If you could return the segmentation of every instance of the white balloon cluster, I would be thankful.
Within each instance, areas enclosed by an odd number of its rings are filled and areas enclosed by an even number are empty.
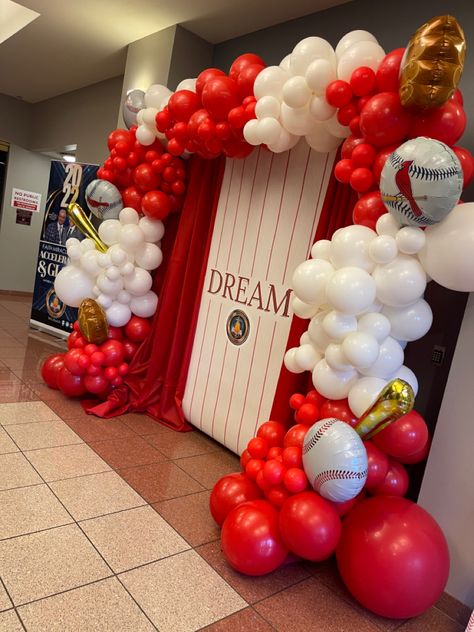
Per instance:
[[[256,117],[244,126],[244,136],[247,142],[253,145],[266,144],[271,151],[277,153],[292,149],[303,135],[312,148],[322,153],[335,150],[343,139],[350,134],[349,128],[340,124],[336,116],[336,109],[326,101],[325,94],[327,85],[336,79],[349,80],[353,71],[362,65],[376,70],[385,53],[373,35],[366,31],[357,30],[346,34],[339,42],[335,50],[327,41],[319,37],[308,37],[297,44],[290,55],[286,56],[278,66],[267,67],[257,76],[254,86],[254,94],[257,99],[256,108]]]
[[[152,278],[150,271],[159,267],[162,261],[162,253],[159,243],[164,234],[164,224],[160,221],[142,217],[132,208],[123,208],[118,219],[105,220],[99,227],[99,236],[109,247],[106,253],[100,253],[91,239],[79,240],[71,238],[66,243],[70,263],[60,271],[55,280],[55,291],[59,298],[69,306],[78,307],[84,298],[93,298],[104,308],[109,324],[113,326],[123,326],[128,322],[132,314],[142,317],[150,317],[155,313],[159,297],[151,290]]]
[[[425,244],[425,232],[417,227],[400,227],[393,215],[385,214],[377,220],[376,231],[360,225],[353,225],[336,231],[331,240],[321,240],[315,243],[311,252],[312,258],[299,265],[293,275],[294,300],[293,309],[297,316],[311,319],[307,330],[300,339],[300,346],[287,351],[284,362],[287,369],[293,372],[312,371],[313,386],[325,397],[336,400],[348,397],[350,409],[358,417],[373,403],[381,390],[391,379],[400,378],[412,385],[416,395],[418,387],[416,376],[404,363],[404,351],[407,341],[413,341],[425,335],[432,325],[432,310],[423,297],[427,281],[427,275],[417,256]]]

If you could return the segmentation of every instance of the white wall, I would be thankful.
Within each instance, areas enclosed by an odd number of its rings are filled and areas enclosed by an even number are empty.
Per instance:
[[[0,234],[0,289],[29,292],[33,291],[38,248],[43,218],[43,212],[33,213],[31,226],[16,224],[16,212],[11,206],[12,187],[42,193],[41,209],[44,211],[48,186],[50,166],[50,160],[43,156],[26,150],[16,145],[11,145],[9,155],[8,166],[2,210]]]
[[[468,301],[439,416],[418,502],[432,514],[441,526],[448,541],[451,557],[451,571],[446,591],[474,609],[474,457],[473,453],[474,441],[474,406],[473,393],[474,371],[474,295],[471,294]]]

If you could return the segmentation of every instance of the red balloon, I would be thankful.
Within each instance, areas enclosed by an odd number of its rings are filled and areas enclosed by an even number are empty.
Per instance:
[[[107,381],[112,382],[119,376],[118,367],[114,366],[109,366],[111,367],[106,367],[104,371],[104,376]]]
[[[118,327],[112,326],[109,325],[108,331],[107,338],[110,339],[121,341],[123,340],[123,332],[122,327]]]
[[[229,111],[228,117],[228,122],[232,129],[236,130],[238,129],[242,129],[246,123],[248,119],[246,115],[245,110],[242,106],[238,106]]]
[[[255,480],[259,472],[264,468],[265,462],[263,459],[252,458],[246,463],[245,468],[245,473],[251,480]]]
[[[380,176],[386,161],[390,154],[394,152],[398,145],[391,145],[379,151],[375,159],[373,166],[373,171],[375,180],[377,184],[380,182]]]
[[[286,470],[283,464],[279,461],[275,459],[271,459],[266,462],[263,468],[263,476],[267,482],[271,485],[278,485],[282,483]]]
[[[334,552],[341,536],[341,521],[332,504],[313,491],[307,491],[295,495],[286,500],[280,512],[279,524],[282,538],[288,549],[300,557],[313,561],[321,561],[330,557]]]
[[[74,375],[64,366],[59,373],[58,378],[58,387],[66,396],[71,397],[79,397],[85,394],[86,391],[83,382],[83,376]]]
[[[264,459],[267,455],[269,447],[268,442],[264,438],[256,437],[251,439],[248,443],[247,448],[253,459]]]
[[[240,459],[240,464],[243,470],[247,469],[246,468],[247,463],[253,458],[247,449],[245,449],[242,453]]]
[[[132,135],[129,130],[121,129],[116,129],[111,132],[108,137],[107,144],[110,151],[115,147],[118,142],[122,141],[128,145],[132,145],[133,139]]]
[[[124,361],[125,353],[124,345],[120,341],[111,339],[106,341],[100,346],[100,350],[104,355],[105,360],[104,362],[105,366],[116,366],[120,364]]]
[[[375,487],[383,482],[388,472],[389,466],[389,460],[385,453],[370,441],[365,441],[364,445],[367,451],[368,469],[367,477],[365,485],[368,489]]]
[[[118,371],[120,376],[124,376],[128,374],[129,370],[129,366],[125,361],[118,366]]]
[[[409,480],[406,470],[402,464],[390,458],[389,463],[389,468],[384,480],[376,486],[371,488],[369,490],[372,495],[379,496],[386,495],[399,496],[404,496],[408,490]]]
[[[296,468],[303,468],[302,459],[302,448],[298,446],[289,446],[284,449],[282,453],[282,457],[284,466],[289,469]]]
[[[350,130],[352,135],[358,138],[362,137],[362,134],[360,128],[360,116],[356,115],[358,116],[355,116],[350,120],[349,127]]]
[[[342,183],[348,184],[350,180],[354,167],[351,159],[345,158],[336,163],[334,171],[334,175],[337,180]]]
[[[85,375],[83,380],[85,389],[90,393],[95,394],[102,394],[107,390],[109,385],[107,380],[101,372],[100,374],[96,375]]]
[[[392,51],[385,56],[378,68],[376,74],[377,85],[380,92],[398,92],[399,88],[399,75],[401,62],[405,51],[404,47]]]
[[[350,159],[352,154],[353,149],[358,145],[367,142],[362,138],[357,138],[351,135],[344,141],[341,147],[341,157],[344,159]]]
[[[344,106],[338,110],[337,115],[337,119],[340,124],[344,126],[348,126],[352,121],[353,119],[358,118],[357,115],[358,111],[356,106],[354,102],[350,102],[350,103]],[[360,134],[355,134],[351,126],[351,130],[354,135],[360,136]]]
[[[257,437],[264,439],[267,443],[270,448],[275,447],[279,447],[283,446],[283,442],[286,432],[286,428],[281,423],[274,421],[267,421],[261,425],[258,429],[257,433]]]
[[[252,53],[245,53],[236,58],[232,64],[229,71],[229,75],[231,79],[237,81],[239,74],[243,71],[250,66],[255,65],[265,66],[265,62],[257,55]]]
[[[163,133],[171,127],[172,123],[172,118],[168,110],[168,108],[164,108],[164,109],[157,113],[155,119],[156,125],[158,130]]]
[[[129,362],[135,355],[138,349],[139,345],[129,340],[125,340],[123,343],[124,348],[125,352],[125,360]]]
[[[429,437],[428,428],[425,421],[421,415],[413,410],[390,424],[385,428],[374,436],[373,442],[384,452],[397,459],[402,459],[419,452],[423,449],[427,442]]]
[[[313,403],[320,407],[328,400],[322,396],[319,392],[313,389],[307,393],[306,398],[305,397],[306,402]]]
[[[230,138],[231,138],[232,133],[230,127],[230,125],[226,122],[218,122],[215,127],[215,131],[216,137],[220,140],[224,141],[229,139]]]
[[[357,424],[358,420],[353,414],[348,404],[347,398],[342,400],[328,400],[321,406],[320,413],[321,419],[330,418],[334,417],[347,423],[353,427]]]
[[[91,358],[91,362],[93,366],[101,367],[105,362],[105,355],[104,353],[100,351],[96,351],[90,356]]]
[[[371,167],[375,160],[377,153],[374,147],[367,143],[361,143],[354,148],[352,154],[351,159],[354,167]]]
[[[284,447],[287,448],[291,446],[297,446],[301,448],[303,444],[305,436],[308,430],[308,426],[301,424],[296,424],[289,429],[285,436],[284,441]]]
[[[461,91],[458,87],[454,92],[450,99],[457,102],[458,103],[462,106],[463,106],[464,102],[463,96]]]
[[[275,459],[280,460],[278,461],[283,462],[283,448],[278,446],[275,446],[270,448],[268,452],[267,457],[268,460]]]
[[[168,150],[171,154],[175,156],[179,156],[183,154],[186,148],[185,142],[176,138],[171,138],[168,143]]]
[[[64,366],[64,354],[55,354],[48,357],[43,363],[41,367],[41,376],[44,381],[50,388],[55,389],[59,389],[58,383],[59,373]]]
[[[428,456],[431,444],[431,440],[429,438],[426,443],[421,450],[403,458],[400,458],[399,461],[404,464],[415,464],[420,462],[426,460],[427,456]]]
[[[366,498],[366,493],[364,488],[356,497],[346,501],[337,503],[330,501],[337,513],[341,518],[348,514],[356,505]]]
[[[463,184],[463,188],[467,187],[470,183],[474,176],[474,158],[469,150],[460,146],[456,146],[452,148],[454,152],[460,161],[463,172],[464,180]]]
[[[298,467],[294,467],[286,470],[284,477],[283,482],[288,491],[293,494],[303,492],[308,486],[308,479],[303,469]]]
[[[170,114],[175,121],[187,123],[192,114],[199,109],[200,105],[199,97],[195,92],[188,90],[179,90],[171,96],[168,102],[168,110]]]
[[[403,619],[420,615],[436,602],[444,590],[449,575],[449,554],[445,537],[435,520],[421,507],[406,499],[391,497],[379,497],[366,500],[353,509],[343,522],[342,535],[336,551],[338,567],[343,581],[356,600],[369,610],[384,617]]]
[[[382,92],[370,98],[360,114],[360,127],[363,135],[367,142],[378,147],[402,142],[408,134],[414,117],[401,105],[398,93],[394,92]],[[422,135],[427,134],[415,134],[415,136]]]
[[[157,174],[153,170],[150,164],[145,162],[140,164],[134,169],[133,174],[133,178],[134,182],[138,189],[144,191],[148,191],[156,189],[158,185],[159,181]]]
[[[304,395],[299,393],[295,393],[290,397],[289,401],[289,405],[293,410],[297,410],[305,403],[306,399]]]
[[[68,371],[77,376],[82,375],[86,372],[87,367],[82,367],[78,360],[83,356],[84,352],[82,349],[75,348],[68,351],[64,356],[64,365]]]
[[[138,189],[134,186],[130,186],[121,192],[124,205],[132,208],[139,212],[141,211],[141,203],[142,195]]]
[[[340,108],[348,104],[351,100],[353,96],[352,90],[348,82],[341,80],[336,80],[330,83],[329,83],[326,89],[326,99],[328,103],[334,107]]]
[[[201,124],[206,121],[210,120],[209,112],[205,109],[200,109],[195,112],[190,118],[188,122],[188,135],[192,140],[199,141],[198,130]]]
[[[376,76],[374,72],[371,68],[362,66],[353,71],[350,80],[350,86],[354,95],[360,97],[365,96],[373,92],[376,86]]]
[[[290,494],[287,489],[283,484],[279,484],[281,485],[271,486],[269,490],[265,492],[268,500],[272,505],[278,509],[282,507],[287,498],[289,498]]]
[[[149,335],[151,331],[151,325],[149,319],[139,317],[134,315],[131,318],[125,326],[125,334],[127,338],[133,342],[141,342],[145,340]]]
[[[88,344],[86,339],[82,335],[80,331],[75,330],[68,336],[67,343],[68,349],[80,348],[84,348]]]
[[[438,140],[450,146],[455,145],[464,132],[466,125],[466,115],[462,106],[458,102],[449,100],[441,106],[418,114],[414,119],[410,131],[410,137],[426,136]]]
[[[253,576],[261,576],[273,571],[281,565],[286,557],[288,552],[281,539],[278,524],[278,511],[267,502],[263,500],[255,500],[248,502],[244,502],[230,512],[222,525],[221,543],[223,552],[231,566],[239,572]]]
[[[151,219],[162,220],[168,216],[171,210],[171,204],[168,195],[162,191],[158,190],[151,191],[148,191],[143,197],[141,203],[141,212]]]
[[[264,65],[260,64],[250,64],[240,72],[237,79],[237,83],[239,94],[242,98],[249,96],[253,96],[253,91],[254,83],[256,78],[265,67]]]
[[[220,527],[229,513],[236,507],[244,502],[253,500],[263,497],[257,486],[245,475],[241,473],[235,473],[223,477],[217,481],[212,490],[210,497],[210,510],[213,518]]]
[[[380,216],[386,213],[387,210],[381,198],[381,195],[379,191],[372,191],[362,196],[357,202],[354,207],[352,217],[354,224],[364,225],[375,231],[376,223]]]
[[[310,403],[304,403],[295,414],[295,419],[297,423],[307,425],[311,425],[319,420],[319,409],[317,405],[313,403],[309,402]]]
[[[202,92],[205,85],[209,81],[214,78],[219,77],[227,77],[223,71],[216,68],[210,68],[201,72],[198,76],[196,82],[196,92],[198,97],[202,98]]]
[[[229,113],[231,109],[237,107],[240,103],[238,88],[237,83],[230,78],[225,76],[221,76],[208,80],[204,86],[201,97],[204,108],[206,108],[211,116],[217,121],[226,121]]]

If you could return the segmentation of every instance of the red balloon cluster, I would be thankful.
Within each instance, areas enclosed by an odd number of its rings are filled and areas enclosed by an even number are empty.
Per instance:
[[[118,129],[111,132],[108,138],[108,146],[110,154],[98,171],[97,177],[112,182],[120,190],[124,205],[132,208],[153,219],[163,220],[169,213],[179,211],[182,206],[186,189],[186,166],[183,160],[165,151],[158,138],[152,145],[144,146],[135,137],[136,127],[132,127],[130,130]]]
[[[200,73],[196,82],[196,93],[189,90],[179,90],[171,96],[167,106],[156,115],[156,126],[159,131],[166,134],[168,141],[168,151],[175,156],[181,155],[185,150],[198,154],[204,158],[211,159],[223,154],[232,158],[245,158],[255,148],[244,141],[243,128],[247,121],[254,118],[256,100],[253,94],[253,85],[256,77],[265,67],[263,60],[256,55],[249,53],[240,56],[233,62],[228,75],[216,68],[209,68]]]
[[[74,330],[68,337],[68,351],[63,354],[56,354],[47,358],[42,365],[41,372],[42,378],[50,388],[60,390],[68,397],[80,397],[88,393],[105,398],[113,388],[120,386],[129,369],[129,363],[137,352],[140,343],[149,335],[151,327],[148,319],[133,316],[124,328],[109,327],[108,339],[100,345],[90,344],[80,332],[78,321],[74,325]]]

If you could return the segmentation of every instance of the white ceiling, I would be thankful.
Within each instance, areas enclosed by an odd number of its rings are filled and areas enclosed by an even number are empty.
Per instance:
[[[351,0],[68,0],[16,0],[21,4],[40,13],[40,17],[0,45],[0,92],[30,102],[37,102],[119,75],[124,71],[126,47],[129,43],[175,24],[180,24],[210,42],[216,43],[346,2]]]

